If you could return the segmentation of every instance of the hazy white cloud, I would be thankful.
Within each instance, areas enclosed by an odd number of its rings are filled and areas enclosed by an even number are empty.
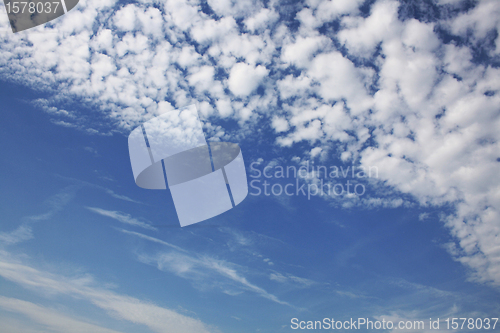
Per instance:
[[[35,222],[40,221],[47,220],[53,217],[57,213],[63,209],[74,197],[76,192],[80,186],[76,185],[72,185],[63,189],[58,193],[49,197],[43,204],[48,207],[48,211],[40,214],[26,217],[27,220]]]
[[[247,96],[251,94],[258,86],[262,79],[268,74],[268,70],[263,66],[260,65],[256,67],[243,63],[236,63],[231,69],[229,78],[228,83],[229,88],[235,95],[240,96]]]
[[[314,11],[315,18],[319,21],[318,26],[325,22],[330,21],[341,15],[345,14],[358,13],[358,8],[363,2],[363,0],[345,0],[331,1],[311,0],[307,0],[307,3]]]
[[[238,271],[239,266],[230,262],[212,257],[207,255],[197,254],[193,254],[186,250],[156,238],[139,233],[122,230],[120,231],[143,239],[170,247],[177,251],[165,252],[161,251],[154,255],[149,255],[145,254],[139,255],[139,260],[146,264],[157,266],[159,270],[170,272],[193,282],[195,286],[204,288],[208,287],[212,288],[216,286],[222,288],[224,292],[235,288],[242,291],[237,292],[233,295],[238,295],[243,291],[250,291],[277,303],[290,306],[290,304],[269,293],[264,289],[250,282],[242,273]],[[246,242],[240,236],[240,242]]]
[[[169,252],[167,253],[160,253],[153,257],[148,257],[142,256],[140,259],[145,263],[157,265],[158,269],[170,272],[192,281],[197,285],[204,286],[211,285],[211,287],[223,284],[236,288],[256,293],[260,296],[280,304],[290,306],[290,304],[269,293],[262,288],[252,283],[237,270],[238,266],[229,262],[204,255],[196,256],[178,252]]]

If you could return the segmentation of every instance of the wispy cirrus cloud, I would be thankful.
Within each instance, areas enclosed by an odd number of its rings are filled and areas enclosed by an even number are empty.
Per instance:
[[[138,237],[149,241],[164,245],[172,248],[179,251],[183,252],[187,252],[188,251],[180,247],[153,237],[145,235],[140,233],[127,230],[123,229],[117,228],[120,232]]]
[[[2,246],[14,244],[22,242],[33,238],[34,237],[32,231],[31,227],[25,224],[23,224],[16,229],[10,232],[0,232],[0,246]]]
[[[200,256],[195,256],[173,251],[171,252],[161,252],[154,256],[150,257],[142,255],[138,258],[144,263],[156,265],[160,270],[173,273],[183,278],[190,280],[196,285],[200,285],[205,286],[210,285],[215,286],[224,283],[245,291],[249,291],[255,293],[260,296],[282,305],[293,306],[287,302],[281,300],[276,296],[268,292],[264,289],[252,283],[238,271],[238,265],[206,255]],[[237,295],[241,292],[226,292],[229,294]]]
[[[35,222],[40,221],[47,220],[53,217],[57,213],[63,209],[74,197],[76,193],[80,186],[76,185],[71,185],[66,187],[61,190],[57,194],[53,195],[46,200],[45,199],[45,204],[49,209],[44,213],[39,214],[26,217],[25,219],[29,221]]]
[[[90,276],[70,277],[39,270],[21,262],[5,252],[0,252],[0,276],[22,286],[42,293],[54,295],[62,295],[85,300],[106,311],[110,316],[148,327],[151,331],[159,333],[207,333],[218,331],[210,328],[199,320],[181,314],[177,312],[154,304],[148,301],[143,301],[136,298],[121,294],[96,286],[97,282]],[[22,312],[37,318],[41,315],[51,315],[53,319],[55,314],[42,308],[18,301],[8,305],[5,298],[0,298],[0,307]],[[60,326],[72,321],[62,318]],[[46,316],[44,320],[51,320]],[[81,327],[87,327],[83,323]]]
[[[145,229],[157,231],[158,229],[152,226],[148,223],[144,221],[134,218],[130,214],[122,213],[124,212],[105,210],[100,208],[92,207],[85,207],[89,210],[98,214],[112,218],[122,223],[138,227]]]
[[[0,309],[7,311],[21,314],[27,317],[34,322],[41,324],[50,329],[51,331],[64,333],[68,332],[83,333],[89,332],[102,333],[119,333],[118,331],[106,328],[76,319],[52,309],[26,301],[14,298],[0,296]],[[24,331],[29,324],[24,323],[23,327],[16,327],[20,331]]]
[[[298,277],[291,274],[282,274],[278,272],[274,272],[269,275],[270,280],[282,283],[287,283],[295,285],[301,287],[309,287],[314,285],[318,283],[314,281],[306,278],[304,278]]]

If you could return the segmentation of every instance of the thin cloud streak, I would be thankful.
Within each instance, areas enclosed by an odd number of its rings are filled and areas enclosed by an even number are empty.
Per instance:
[[[18,299],[0,296],[0,308],[6,311],[18,313],[22,314],[34,321],[47,327],[53,331],[64,333],[70,332],[75,333],[86,333],[90,332],[97,333],[119,333],[119,331],[109,329],[69,317],[56,311],[33,303]]]
[[[157,265],[159,270],[171,272],[179,276],[193,281],[197,283],[203,280],[203,284],[208,284],[212,277],[220,284],[220,277],[224,277],[244,289],[256,293],[261,296],[274,302],[292,307],[294,306],[269,293],[265,290],[250,282],[236,270],[236,265],[223,260],[216,259],[209,256],[193,255],[188,251],[156,238],[135,232],[119,229],[122,232],[139,237],[146,240],[168,246],[174,248],[180,252],[173,251],[166,253],[159,253],[155,256],[140,255],[139,260],[144,263]]]
[[[135,218],[128,214],[122,212],[105,210],[100,208],[92,207],[85,207],[89,210],[98,214],[112,218],[122,223],[150,230],[157,231],[158,229],[145,222],[143,222]]]
[[[161,244],[182,252],[188,252],[188,251],[182,248],[159,239],[142,234],[137,232],[129,231],[124,229],[116,228],[119,231],[123,233],[135,236],[149,241]]]

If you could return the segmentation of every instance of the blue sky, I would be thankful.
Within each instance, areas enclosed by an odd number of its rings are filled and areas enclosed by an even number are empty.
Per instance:
[[[0,318],[4,332],[292,332],[290,319],[309,320],[363,318],[375,320],[423,320],[452,317],[498,317],[500,293],[500,188],[499,105],[500,3],[496,1],[306,1],[302,2],[256,1],[151,1],[123,2],[86,0],[64,16],[48,24],[14,35],[9,31],[6,15],[0,15],[0,67],[1,135]],[[131,130],[154,116],[195,103],[209,141],[238,142],[243,152],[249,182],[256,179],[278,185],[352,181],[363,186],[363,196],[250,195],[233,209],[203,222],[181,229],[169,191],[139,189],[134,182],[126,140]],[[376,168],[378,176],[360,179],[350,176],[334,179],[315,173],[296,178],[253,178],[252,165],[259,170],[308,166]]]

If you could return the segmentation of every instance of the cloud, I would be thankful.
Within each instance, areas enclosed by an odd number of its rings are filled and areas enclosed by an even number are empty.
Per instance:
[[[282,283],[289,283],[294,284],[301,287],[309,287],[315,284],[316,284],[316,282],[312,280],[304,278],[302,278],[289,274],[284,275],[280,273],[276,272],[270,274],[269,278],[274,281]]]
[[[28,240],[33,238],[33,235],[31,227],[26,225],[22,225],[18,227],[18,228],[11,232],[0,232],[0,245],[4,245],[2,246],[14,244]]]
[[[93,207],[85,207],[89,210],[98,214],[112,218],[122,223],[146,229],[151,230],[157,231],[158,229],[145,222],[144,222],[132,217],[128,214],[116,211],[111,211]]]
[[[56,176],[56,177],[70,182],[74,184],[75,184],[73,188],[78,189],[83,186],[87,186],[91,188],[99,189],[99,190],[103,191],[112,197],[121,200],[129,202],[131,202],[139,204],[143,204],[142,202],[134,200],[127,196],[115,193],[114,191],[108,188],[98,185],[77,179],[74,178],[57,175]]]
[[[21,286],[51,295],[62,295],[85,300],[104,310],[111,316],[137,324],[146,326],[154,332],[163,333],[169,333],[212,332],[209,328],[199,320],[180,314],[172,310],[161,307],[151,303],[94,286],[95,282],[92,277],[88,276],[72,278],[38,270],[13,259],[3,251],[0,260],[0,276]],[[60,319],[59,325],[70,325],[72,319],[60,316],[51,311],[24,301],[6,302],[6,298],[0,298],[0,306],[24,313],[29,316],[55,324],[52,320]],[[62,329],[63,326],[56,326],[56,329]]]
[[[299,36],[293,43],[286,45],[281,56],[281,59],[286,62],[294,65],[298,67],[307,67],[312,59],[314,53],[318,52],[319,50],[323,50],[330,45],[329,39],[324,36],[304,37]]]
[[[228,262],[224,260],[217,259],[209,256],[194,256],[178,252],[171,252],[167,253],[160,253],[153,258],[141,257],[142,262],[150,264],[155,263],[160,270],[171,272],[179,276],[203,285],[208,285],[212,283],[216,285],[222,281],[226,280],[235,287],[245,290],[253,292],[264,298],[268,299],[279,304],[290,306],[290,304],[269,293],[265,290],[250,282],[242,275],[237,270],[237,265]]]
[[[133,232],[122,230],[124,232],[150,241],[168,246],[181,251],[160,252],[155,255],[149,255],[145,254],[139,255],[139,260],[144,263],[157,266],[159,270],[173,273],[183,278],[190,280],[197,286],[210,287],[219,286],[227,291],[227,288],[231,287],[253,292],[263,297],[279,304],[291,306],[290,304],[252,283],[238,271],[238,265],[206,255],[193,254],[188,251],[177,247],[156,238]]]
[[[115,193],[113,190],[109,189],[96,185],[94,186],[103,190],[108,194],[113,197],[118,199],[130,202],[142,204],[141,202],[135,200],[130,198],[127,196]]]
[[[398,1],[379,1],[372,6],[370,16],[365,19],[358,17],[347,16],[343,17],[341,23],[345,28],[340,31],[338,35],[339,40],[343,42],[351,52],[357,55],[368,57],[374,52],[377,45],[385,39],[389,39],[401,29],[401,23],[397,17],[397,13],[399,5]]]
[[[65,333],[68,332],[82,333],[86,332],[107,333],[117,333],[118,331],[113,330],[78,320],[74,319],[55,310],[51,309],[29,302],[18,299],[0,296],[0,308],[4,310],[22,314],[34,321],[43,325],[53,331]]]
[[[27,220],[35,222],[40,221],[47,220],[63,209],[74,197],[76,192],[79,188],[79,186],[71,185],[61,190],[59,193],[52,196],[45,200],[44,204],[50,208],[47,212],[37,215],[30,216],[26,217]]]
[[[182,248],[172,244],[153,237],[148,236],[140,233],[130,231],[123,229],[116,229],[123,233],[139,237],[140,238],[164,245],[172,248],[182,252],[186,252],[187,251]]]
[[[237,63],[231,69],[229,78],[228,83],[229,88],[234,95],[241,96],[247,96],[251,94],[258,86],[262,79],[268,74],[268,70],[264,66],[260,65],[255,67],[244,63]]]

